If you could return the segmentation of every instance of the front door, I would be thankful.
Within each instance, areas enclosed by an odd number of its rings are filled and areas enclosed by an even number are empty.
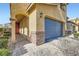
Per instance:
[[[20,23],[18,22],[16,22],[16,34],[19,34],[19,29]]]

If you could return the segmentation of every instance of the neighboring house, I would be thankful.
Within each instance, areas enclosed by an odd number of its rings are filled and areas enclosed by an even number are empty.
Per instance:
[[[11,33],[12,31],[12,40],[11,38],[12,42],[16,43],[14,42],[16,42],[16,38],[17,34],[22,34],[27,36],[31,39],[28,39],[28,40],[37,45],[39,45],[54,39],[55,38],[57,38],[65,35],[66,21],[66,16],[67,18],[66,13],[66,4],[62,3],[21,3],[23,4],[19,3],[18,4],[16,3],[11,3],[10,5],[11,13],[11,17],[10,21],[11,20],[12,29]]]
[[[11,32],[11,23],[7,23],[5,24],[4,25],[4,32]]]
[[[77,29],[75,28],[79,26],[75,23],[71,21],[67,21],[67,34],[72,34],[78,31],[75,30]]]
[[[72,19],[72,23],[73,22],[78,25],[78,26],[75,27],[75,31],[78,33],[79,33],[79,18],[75,18],[77,19]]]
[[[7,24],[2,24],[4,25],[0,24],[0,35],[1,37],[5,35],[5,33],[10,33],[11,36],[11,23],[5,23]]]
[[[4,25],[0,24],[0,28],[3,28],[3,26]]]

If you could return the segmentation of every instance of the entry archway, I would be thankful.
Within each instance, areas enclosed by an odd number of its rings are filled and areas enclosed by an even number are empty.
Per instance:
[[[16,19],[17,24],[16,28],[18,29],[15,30],[21,34],[28,36],[29,34],[29,23],[28,16],[23,14],[18,14],[15,16],[17,20]]]

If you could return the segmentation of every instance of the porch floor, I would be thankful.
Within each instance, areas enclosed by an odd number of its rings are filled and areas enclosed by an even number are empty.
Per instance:
[[[26,48],[25,50],[23,46],[26,44],[31,43],[26,39],[28,38],[24,35],[19,34],[19,35],[16,36],[16,41],[13,51],[12,55],[17,55],[15,56],[20,55],[21,55],[25,53],[27,53],[27,52]]]

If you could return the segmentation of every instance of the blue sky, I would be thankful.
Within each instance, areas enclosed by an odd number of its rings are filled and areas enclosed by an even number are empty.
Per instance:
[[[0,3],[0,24],[4,24],[10,22],[9,20],[10,16],[10,7],[8,3]]]
[[[79,3],[71,3],[73,4],[69,4],[67,7],[67,16],[70,18],[79,18]]]
[[[10,16],[10,8],[9,3],[3,3],[5,4],[1,3],[0,4],[0,24],[4,24],[10,22],[9,20]],[[67,16],[70,18],[74,18],[78,17],[79,19],[79,3],[71,3],[73,4],[69,4],[67,7]]]

